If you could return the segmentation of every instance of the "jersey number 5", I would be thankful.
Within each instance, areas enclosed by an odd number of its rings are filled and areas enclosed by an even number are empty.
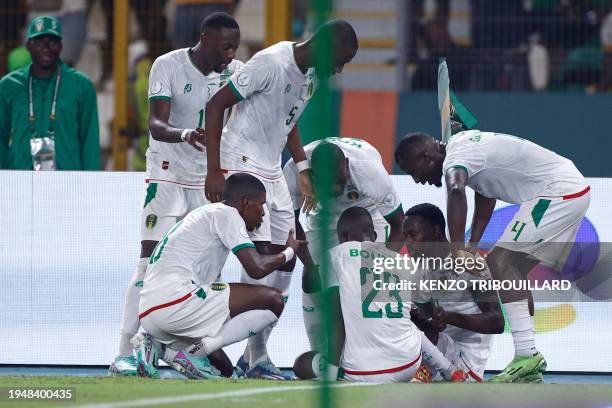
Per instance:
[[[289,126],[292,122],[295,116],[295,112],[296,112],[298,108],[297,106],[293,106],[290,111],[289,113],[289,117],[286,120],[286,126]]]

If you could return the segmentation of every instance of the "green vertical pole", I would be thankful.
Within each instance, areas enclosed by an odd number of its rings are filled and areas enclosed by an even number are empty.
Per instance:
[[[313,133],[320,139],[332,134],[332,98],[328,78],[320,78],[318,85],[316,103],[313,107],[312,124]],[[315,187],[321,208],[320,217],[320,230],[325,231],[329,223],[332,200],[331,190],[333,165],[330,158],[324,160],[318,173],[324,175]],[[315,65],[319,70],[329,68],[332,64],[331,39],[321,41],[315,55]],[[319,27],[328,20],[332,7],[332,0],[313,0],[312,4],[315,27]],[[321,278],[324,283],[327,279],[329,260],[328,256],[329,240],[327,234],[323,233],[321,237],[319,251],[322,255],[320,268]],[[320,407],[327,408],[334,406],[332,392],[329,382],[323,381],[321,386],[320,397]],[[322,305],[323,333],[329,333],[332,323],[328,305],[324,296],[322,296]],[[327,365],[323,367],[324,378],[327,378]],[[323,354],[327,354],[326,350],[322,350]]]

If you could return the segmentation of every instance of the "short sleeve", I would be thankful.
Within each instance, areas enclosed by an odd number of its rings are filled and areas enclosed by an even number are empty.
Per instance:
[[[461,135],[459,139],[450,142],[447,147],[446,152],[446,156],[443,165],[443,172],[444,176],[451,168],[460,168],[465,170],[470,178],[484,169],[486,164],[486,156],[483,150],[479,145],[481,143],[479,137],[476,137],[468,135]]]
[[[339,277],[342,270],[343,258],[342,254],[338,251],[339,247],[335,247],[330,250],[329,259],[329,269],[323,282],[325,289],[339,286]]]
[[[302,207],[303,199],[298,184],[298,177],[297,168],[292,158],[286,164],[283,169],[283,173],[289,192],[293,205],[294,212],[298,210]]]
[[[258,92],[262,92],[268,89],[276,76],[276,66],[270,58],[267,58],[265,54],[257,54],[252,58],[230,77],[228,84],[239,99],[242,100],[247,98],[251,95]]]
[[[218,236],[226,248],[230,249],[235,254],[242,249],[249,247],[256,248],[249,236],[244,222],[236,210],[230,207],[227,207],[215,214],[215,228]]]
[[[173,67],[170,61],[165,58],[161,57],[156,59],[151,69],[149,76],[148,98],[151,100],[160,99],[168,101],[172,99],[172,86],[171,84]]]

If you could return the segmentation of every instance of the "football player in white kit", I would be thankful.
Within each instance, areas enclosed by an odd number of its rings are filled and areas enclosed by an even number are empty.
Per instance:
[[[329,301],[333,330],[329,335],[327,352],[328,358],[328,378],[334,382],[341,366],[343,374],[341,376],[344,380],[359,382],[407,382],[411,380],[419,367],[421,360],[421,333],[411,320],[410,312],[412,299],[401,299],[399,291],[389,291],[389,296],[395,300],[389,303],[381,302],[369,296],[363,299],[362,290],[371,291],[376,278],[371,268],[364,267],[364,259],[370,259],[381,254],[373,244],[377,239],[372,218],[368,210],[360,207],[351,207],[340,215],[337,226],[338,240],[340,244],[330,250],[330,262],[329,275],[324,283],[325,295]],[[294,365],[295,373],[301,378],[320,377],[319,366],[320,355],[309,352],[299,356]],[[396,252],[388,251],[388,256],[393,257]]]
[[[204,151],[204,108],[211,97],[241,65],[241,61],[233,60],[240,40],[239,26],[234,18],[225,13],[212,13],[202,21],[200,41],[193,47],[175,50],[157,58],[151,69],[149,83],[150,114],[149,118],[150,134],[149,147],[146,154],[147,167],[146,176],[147,190],[141,217],[141,245],[140,260],[127,288],[120,339],[119,354],[109,368],[110,375],[136,375],[136,364],[130,339],[135,335],[139,328],[138,309],[140,293],[149,258],[158,242],[176,222],[183,218],[188,212],[206,203],[204,191],[204,182],[206,171],[206,155]]]
[[[446,146],[424,132],[407,135],[396,148],[395,157],[398,166],[420,184],[430,184],[441,187],[443,176],[446,184],[448,225],[453,257],[473,257],[469,251],[479,242],[492,215],[497,199],[521,206],[486,260],[494,279],[523,280],[534,266],[541,262],[561,271],[590,202],[589,188],[583,176],[570,160],[527,140],[510,135],[472,130],[458,133],[452,137]],[[505,369],[490,381],[496,382],[542,382],[547,363],[535,344],[534,310],[529,291],[501,291],[500,295],[512,333],[515,349],[515,357]],[[467,212],[466,185],[475,191],[475,206],[470,239],[467,248],[464,239]]]
[[[380,154],[369,142],[356,138],[341,138],[333,137],[310,143],[303,148],[310,165],[313,178],[323,177],[320,170],[323,159],[333,158],[332,173],[334,201],[328,228],[320,225],[320,206],[318,205],[300,220],[300,210],[303,206],[304,198],[299,189],[299,179],[297,167],[292,159],[287,162],[283,171],[293,203],[296,220],[296,237],[308,241],[308,250],[313,259],[301,259],[306,268],[303,280],[303,317],[312,350],[321,350],[320,311],[320,294],[317,290],[317,285],[311,281],[318,278],[318,273],[310,274],[308,269],[316,269],[321,262],[320,251],[321,234],[327,234],[330,249],[338,244],[336,228],[338,218],[343,211],[354,206],[365,208],[369,211],[373,220],[378,242],[396,242],[395,250],[399,249],[403,240],[402,235],[402,224],[404,217],[401,201],[385,168]]]
[[[481,382],[492,345],[492,334],[504,332],[504,319],[496,292],[468,291],[447,291],[435,296],[443,312],[438,319],[443,321],[446,326],[445,330],[440,332],[423,318],[417,324],[450,362],[467,373],[467,381]],[[433,204],[423,203],[410,208],[406,213],[406,218],[403,225],[403,232],[405,243],[413,256],[423,255],[430,258],[444,259],[450,256],[450,244],[446,237],[446,223],[442,211]],[[479,279],[468,273],[464,273],[459,277],[452,271],[429,271],[428,279],[440,280],[449,279]],[[431,373],[434,379],[440,374],[430,367]],[[426,364],[428,360],[427,351],[423,350],[426,355],[424,359]]]
[[[301,43],[283,41],[259,52],[228,80],[228,85],[221,89],[206,106],[207,171],[206,180],[206,196],[212,202],[218,202],[222,191],[224,177],[235,172],[246,172],[259,178],[266,185],[268,209],[262,227],[251,237],[262,254],[278,253],[285,248],[284,241],[288,231],[294,227],[294,214],[291,200],[281,168],[281,154],[285,145],[300,170],[300,188],[309,203],[313,196],[308,166],[296,125],[299,118],[315,91],[317,77],[328,76],[341,72],[343,68],[356,54],[358,46],[354,30],[346,21],[334,20],[322,26],[311,39]],[[270,328],[249,339],[245,353],[236,366],[246,371],[247,376],[275,379],[286,379],[269,359],[266,346],[271,330]],[[263,283],[281,290],[286,297],[293,267],[291,263],[272,275]],[[317,50],[323,47],[323,41],[331,42],[333,60],[328,70],[315,68],[315,57]],[[234,111],[225,128],[222,128],[223,111],[235,105]],[[243,274],[243,283],[253,281]]]
[[[251,277],[261,279],[292,259],[303,241],[296,241],[291,230],[286,241],[287,248],[281,254],[259,255],[247,233],[261,226],[265,210],[266,193],[263,185],[256,177],[238,172],[227,179],[222,202],[202,206],[192,211],[169,231],[156,247],[150,259],[140,299],[139,317],[146,334],[136,337],[138,344],[138,371],[140,375],[158,378],[157,365],[159,357],[190,378],[210,378],[209,366],[204,367],[195,358],[208,356],[226,346],[245,339],[277,321],[284,307],[281,291],[271,287],[239,283],[221,283],[221,271],[231,250]]]

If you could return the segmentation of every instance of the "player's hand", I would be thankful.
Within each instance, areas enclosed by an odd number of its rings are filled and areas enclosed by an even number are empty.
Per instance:
[[[310,175],[310,170],[305,170],[300,172],[298,177],[299,179],[299,187],[304,200],[302,207],[302,211],[306,214],[313,210],[317,203],[312,185],[312,181]]]
[[[185,141],[196,149],[202,152],[206,151],[205,150],[206,144],[205,130],[201,128],[197,128],[186,134]]]
[[[307,244],[307,241],[303,240],[298,240],[294,238],[294,229],[291,229],[289,232],[288,238],[286,242],[286,247],[291,247],[296,255],[299,251],[301,247]]]
[[[430,320],[430,324],[433,329],[439,332],[445,331],[446,325],[446,314],[444,309],[440,306],[436,306],[433,312],[432,317]]]
[[[205,191],[206,197],[209,201],[213,203],[221,201],[222,191],[223,193],[225,179],[221,170],[212,172],[208,172],[205,179]]]
[[[455,272],[460,274],[457,270],[457,266],[464,268],[466,272],[478,277],[485,275],[488,268],[485,259],[477,252],[476,248],[457,249],[453,250],[453,256],[455,259]]]

